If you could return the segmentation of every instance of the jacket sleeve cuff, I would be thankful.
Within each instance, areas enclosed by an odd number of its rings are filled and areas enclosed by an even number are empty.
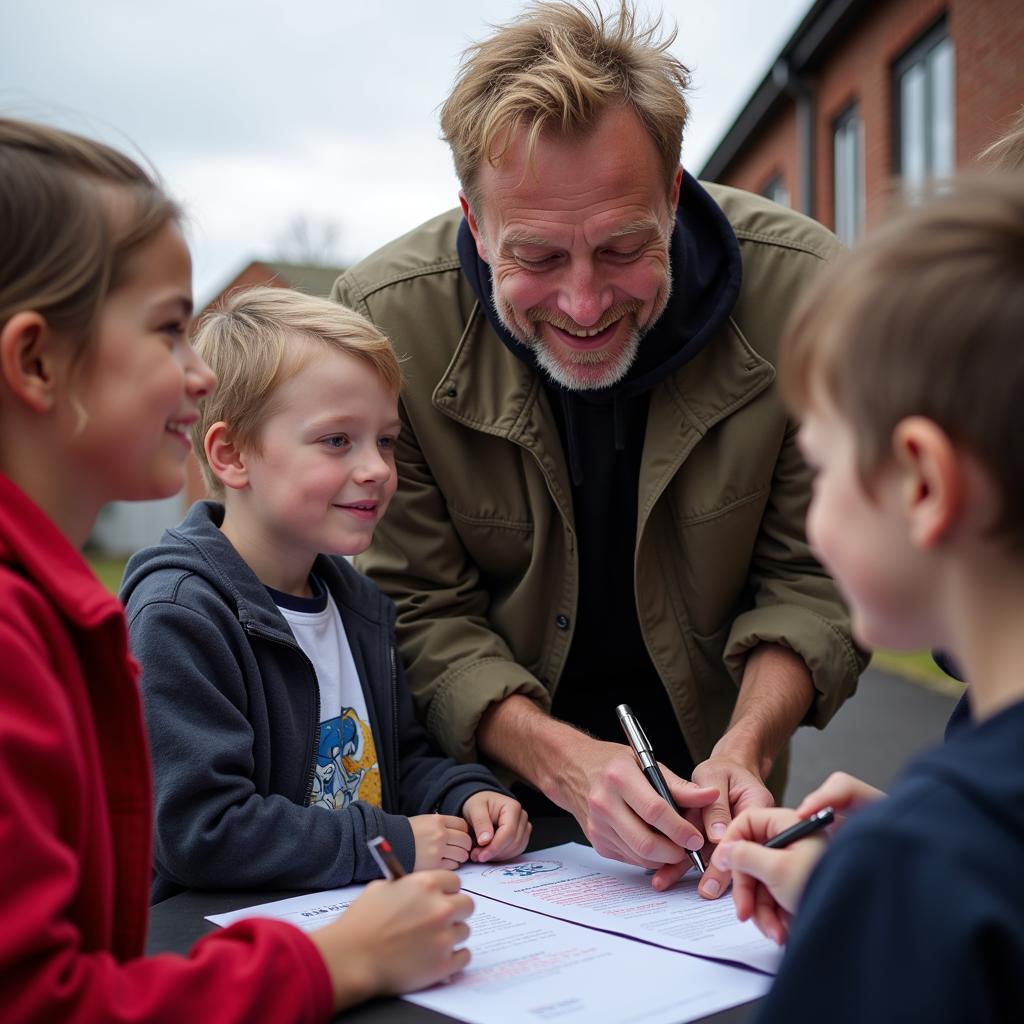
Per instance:
[[[429,732],[444,752],[463,762],[480,761],[476,741],[476,733],[482,716],[490,704],[499,702],[515,694],[526,696],[546,711],[550,710],[550,696],[542,684],[516,663],[503,658],[488,658],[467,663],[452,669],[438,681],[436,694],[430,703],[426,724]]]
[[[391,814],[380,812],[381,832],[388,840],[403,867],[410,872],[414,869],[415,859],[415,842],[409,818],[403,815]]]
[[[464,802],[478,792],[497,792],[510,797],[513,796],[509,790],[495,779],[492,784],[486,784],[479,780],[469,781],[458,785],[446,792],[440,804],[439,809],[441,813],[453,815],[461,815]]]
[[[856,647],[848,635],[827,619],[804,607],[789,604],[757,607],[739,615],[732,625],[724,651],[724,663],[738,686],[741,681],[748,653],[759,644],[770,643],[787,647],[800,656],[808,668],[817,695],[805,723],[823,728],[842,704],[855,690],[859,676],[867,661],[867,656]]]
[[[263,967],[267,973],[279,973],[283,984],[287,974],[291,973],[289,984],[296,983],[298,993],[309,993],[309,999],[300,998],[295,999],[296,1021],[310,1022],[329,1020],[333,1012],[334,1004],[333,988],[327,966],[316,946],[305,931],[289,923],[270,919],[253,917],[236,923],[223,930],[218,930],[206,936],[197,943],[190,956],[195,957],[200,950],[218,948],[210,945],[239,940],[250,949],[251,955],[243,956],[249,967]],[[231,976],[225,971],[225,980]]]

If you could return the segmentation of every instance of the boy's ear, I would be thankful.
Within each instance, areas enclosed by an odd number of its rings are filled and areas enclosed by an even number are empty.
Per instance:
[[[899,422],[893,433],[893,452],[902,477],[901,497],[912,543],[920,549],[933,548],[947,537],[962,509],[964,482],[958,453],[947,435],[933,420],[913,415]]]
[[[208,463],[215,476],[226,487],[237,490],[246,487],[248,483],[248,473],[244,453],[234,440],[227,423],[223,421],[219,421],[210,426],[204,438],[204,449]]]
[[[62,340],[55,337],[44,316],[33,311],[21,311],[11,317],[0,330],[0,375],[11,392],[35,412],[44,413],[53,408],[57,396],[56,383],[59,353],[55,350],[55,344]]]

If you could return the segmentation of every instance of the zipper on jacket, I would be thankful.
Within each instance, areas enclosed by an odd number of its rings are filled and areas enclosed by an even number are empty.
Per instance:
[[[391,683],[392,735],[393,741],[392,748],[396,754],[392,759],[393,792],[400,807],[400,785],[399,766],[400,756],[399,738],[397,660],[394,643],[389,641],[388,647],[390,661]]]
[[[319,754],[321,709],[319,684],[314,665],[298,644],[253,624],[246,624],[245,631],[250,634],[285,647],[295,652],[307,665],[314,684],[315,712],[312,753],[302,805],[309,807]]]

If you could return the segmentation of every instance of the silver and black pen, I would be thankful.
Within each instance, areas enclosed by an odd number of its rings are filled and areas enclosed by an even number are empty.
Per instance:
[[[679,809],[673,800],[663,775],[653,753],[651,745],[638,721],[627,704],[619,704],[616,709],[616,713],[643,772],[654,789],[679,814]],[[687,852],[695,868],[702,874],[706,869],[700,853],[688,848]]]

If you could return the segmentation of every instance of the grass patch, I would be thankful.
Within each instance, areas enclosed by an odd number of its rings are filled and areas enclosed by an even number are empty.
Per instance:
[[[86,552],[85,558],[101,582],[110,592],[116,594],[119,588],[127,559],[123,556],[111,556],[94,552]]]
[[[958,697],[963,691],[964,685],[946,674],[936,665],[929,652],[902,652],[883,650],[876,650],[872,656],[871,667],[914,681],[943,694]]]

